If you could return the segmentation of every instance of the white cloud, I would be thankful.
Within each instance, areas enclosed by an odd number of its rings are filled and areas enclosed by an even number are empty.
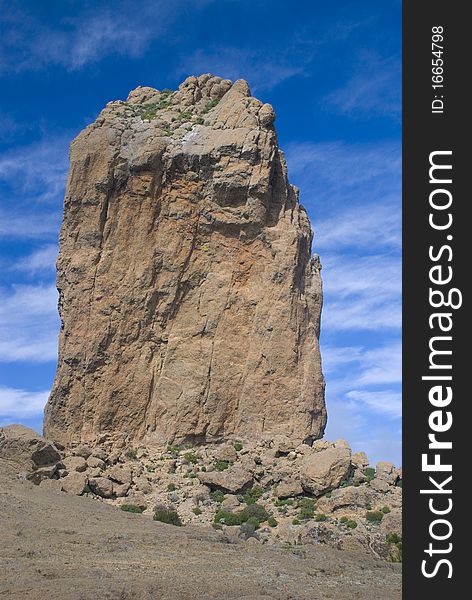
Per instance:
[[[401,61],[398,55],[384,58],[371,53],[364,53],[359,61],[356,69],[345,85],[326,96],[325,102],[336,109],[341,113],[353,116],[370,116],[374,113],[388,116],[396,120],[400,120],[401,110]]]
[[[0,362],[26,361],[33,362],[49,362],[57,359],[57,339],[59,324],[59,320],[57,312],[57,292],[54,285],[15,285],[10,289],[0,288]]]
[[[22,198],[25,205],[24,196],[39,202],[57,202],[63,195],[68,167],[68,145],[70,141],[67,136],[59,138],[45,138],[40,141],[23,146],[17,147],[0,155],[0,180],[7,189],[7,194],[14,193],[17,198]]]
[[[66,9],[61,20],[53,27],[50,22],[34,17],[22,7],[5,7],[3,12],[8,12],[0,42],[1,67],[6,71],[36,70],[45,68],[49,65],[58,65],[70,70],[80,69],[89,64],[96,63],[109,56],[123,55],[133,58],[143,55],[153,40],[169,34],[169,27],[188,9],[197,10],[210,3],[210,0],[181,0],[171,3],[164,0],[142,0],[138,6],[125,0],[116,0],[112,6],[84,2],[68,18]]]
[[[271,89],[282,82],[296,75],[302,74],[312,58],[312,52],[309,48],[303,54],[295,55],[283,47],[275,58],[273,54],[268,55],[266,49],[260,49],[254,48],[248,49],[224,46],[205,51],[198,49],[191,54],[184,57],[177,71],[179,77],[191,73],[203,73],[208,72],[232,80],[247,79],[252,91]]]
[[[40,273],[55,272],[55,262],[57,257],[58,249],[56,244],[48,244],[36,250],[29,255],[18,260],[16,262],[13,267],[14,270],[26,272],[30,275],[34,275]]]
[[[2,421],[6,419],[10,423],[16,420],[29,419],[42,416],[43,410],[49,395],[49,391],[43,391],[35,392],[0,386],[0,417]]]
[[[402,414],[402,400],[400,391],[386,390],[377,391],[357,390],[353,390],[346,393],[347,398],[354,401],[359,402],[363,404],[370,409],[378,413],[383,413],[390,417],[397,418],[401,418]]]

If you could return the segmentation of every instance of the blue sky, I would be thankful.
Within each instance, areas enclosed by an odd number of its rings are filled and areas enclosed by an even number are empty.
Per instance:
[[[327,387],[328,418],[327,438],[345,437],[355,450],[366,450],[371,460],[401,460],[401,3],[396,0],[376,1],[294,2],[251,0],[143,0],[106,2],[81,0],[0,2],[0,363],[0,425],[17,421],[41,429],[42,410],[54,377],[59,323],[57,314],[54,269],[67,164],[68,143],[110,100],[123,99],[138,85],[175,89],[187,75],[209,72],[229,79],[247,78],[253,94],[275,107],[280,145],[287,155],[290,181],[301,188],[301,201],[309,211],[315,232],[314,250],[321,255],[325,293],[321,343]]]

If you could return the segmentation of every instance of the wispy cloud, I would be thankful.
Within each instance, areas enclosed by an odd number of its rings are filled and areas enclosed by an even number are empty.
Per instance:
[[[57,244],[48,244],[34,251],[29,255],[19,259],[12,266],[12,270],[25,272],[29,275],[34,275],[48,273],[50,274],[54,272],[55,268],[55,262],[57,257],[58,249]]]
[[[401,406],[401,393],[396,391],[386,390],[378,391],[354,390],[347,393],[346,396],[350,399],[363,404],[374,411],[384,413],[390,417],[401,418],[402,413]]]
[[[53,202],[62,198],[68,166],[68,146],[70,139],[66,136],[59,138],[48,138],[23,146],[17,147],[0,155],[0,182],[7,197],[14,194],[25,202],[28,195],[28,201]]]
[[[354,73],[343,86],[326,96],[325,102],[341,113],[356,117],[370,116],[374,113],[388,116],[396,120],[400,120],[401,110],[401,61],[399,56],[382,57],[376,54],[364,52],[360,58]]]
[[[164,0],[143,0],[137,5],[126,0],[116,0],[112,6],[106,2],[82,2],[80,6],[69,11],[65,6],[61,20],[54,28],[47,19],[40,19],[19,3],[9,3],[3,7],[2,13],[8,14],[3,23],[3,33],[0,44],[0,67],[5,71],[38,70],[51,65],[61,66],[69,70],[76,70],[97,62],[108,56],[125,56],[135,58],[143,55],[152,41],[166,34],[171,24],[175,22],[182,13],[190,8],[196,10],[208,4],[211,0],[181,0],[171,3]]]
[[[59,327],[59,320],[57,312],[57,292],[54,285],[15,285],[10,289],[0,288],[0,362],[6,362],[27,361],[32,362],[45,362],[57,360],[57,335]]]
[[[41,391],[37,392],[1,386],[0,389],[0,420],[5,424],[13,422],[16,420],[37,418],[41,416],[50,391]]]
[[[313,58],[312,49],[306,48],[304,52],[298,52],[294,54],[283,46],[276,56],[267,53],[266,49],[260,48],[243,49],[239,47],[222,46],[209,50],[198,50],[183,58],[177,70],[177,76],[183,76],[192,73],[201,73],[210,72],[216,75],[233,80],[241,78],[245,79],[249,82],[252,92],[271,89],[282,82],[296,75],[303,74],[307,65]]]

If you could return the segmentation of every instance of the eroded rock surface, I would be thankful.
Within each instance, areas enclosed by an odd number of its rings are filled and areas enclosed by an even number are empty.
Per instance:
[[[208,75],[187,78],[176,92],[137,87],[125,101],[110,102],[93,123],[72,142],[57,272],[62,324],[57,374],[45,414],[45,435],[66,444],[77,442],[95,443],[103,432],[126,432],[132,439],[158,443],[207,442],[235,436],[244,439],[281,435],[297,443],[318,439],[323,433],[326,417],[318,341],[322,293],[318,259],[311,257],[312,231],[305,209],[298,203],[297,190],[288,183],[285,161],[277,143],[272,107],[252,97],[245,81],[232,82]]]

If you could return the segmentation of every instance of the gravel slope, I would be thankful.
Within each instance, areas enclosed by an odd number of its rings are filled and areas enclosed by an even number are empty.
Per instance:
[[[247,542],[232,542],[220,532],[196,527],[179,528],[155,522],[148,517],[126,513],[90,499],[45,490],[17,480],[12,469],[0,460],[0,598],[15,600],[126,600],[130,599],[143,600],[237,600],[395,600],[401,598],[401,566],[354,555],[321,546],[308,546],[289,549],[264,546]]]

